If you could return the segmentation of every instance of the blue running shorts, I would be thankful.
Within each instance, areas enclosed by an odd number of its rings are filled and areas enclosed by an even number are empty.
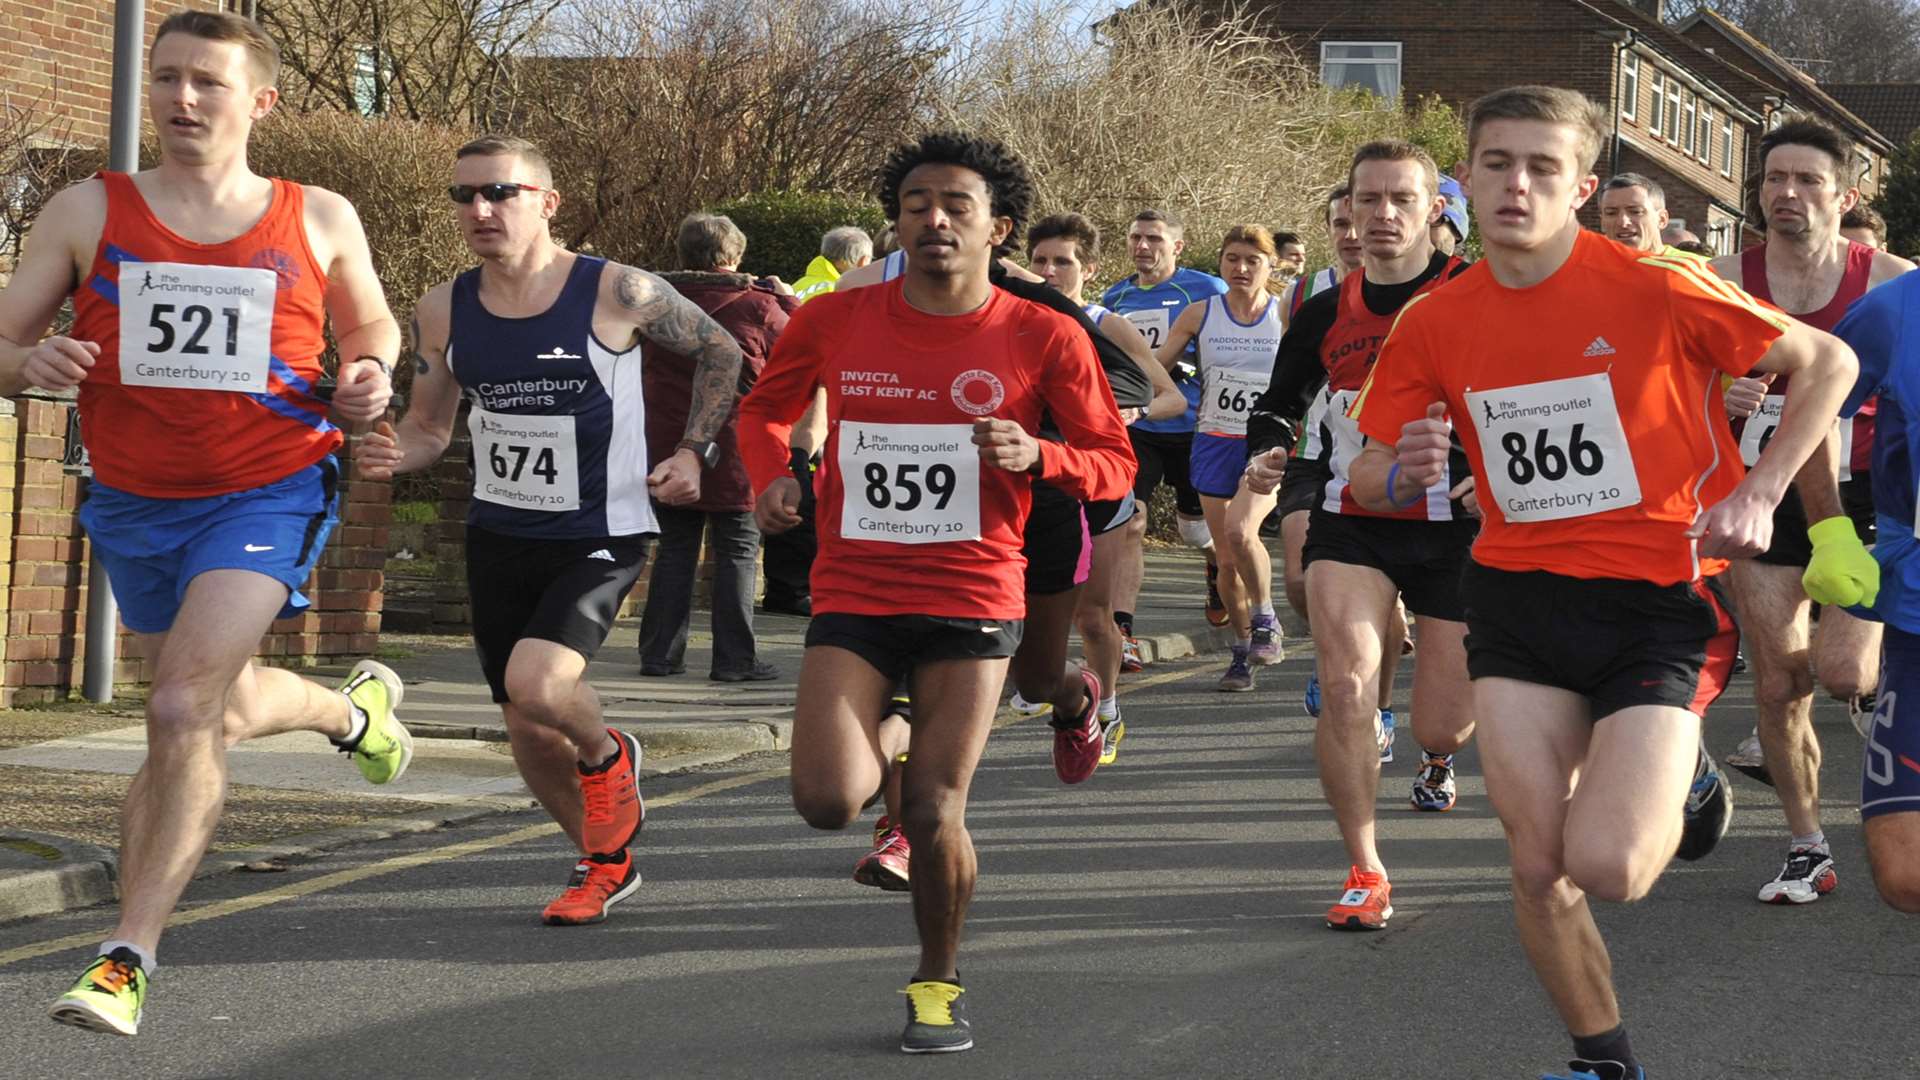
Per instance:
[[[1237,491],[1249,459],[1247,438],[1242,437],[1195,433],[1193,440],[1190,461],[1190,481],[1195,491],[1202,495],[1222,499],[1231,499]]]
[[[78,516],[108,574],[123,623],[138,633],[163,633],[171,627],[192,578],[211,570],[236,569],[260,573],[284,584],[290,593],[278,617],[300,614],[310,603],[298,590],[305,584],[337,519],[339,466],[331,456],[271,484],[241,492],[191,499],[150,498],[94,482]]]
[[[1883,660],[1876,705],[1863,757],[1862,818],[1898,812],[1920,812],[1920,636],[1887,625],[1883,639]]]

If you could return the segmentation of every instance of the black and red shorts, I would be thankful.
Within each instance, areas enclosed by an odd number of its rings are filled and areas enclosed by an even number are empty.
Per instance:
[[[1467,633],[1468,670],[1471,678],[1507,678],[1569,690],[1587,698],[1595,721],[1626,708],[1649,705],[1683,708],[1701,716],[1727,685],[1738,646],[1738,631],[1715,577],[1671,585],[1614,579],[1579,579],[1543,571],[1514,572],[1490,568],[1469,560],[1463,581]]]

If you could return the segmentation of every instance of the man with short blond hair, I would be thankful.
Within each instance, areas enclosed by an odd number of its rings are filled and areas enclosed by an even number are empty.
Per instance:
[[[133,174],[105,172],[55,194],[41,214],[0,303],[0,393],[77,390],[81,427],[96,476],[78,517],[109,576],[121,617],[155,667],[145,709],[148,751],[122,812],[119,924],[79,981],[50,1010],[54,1020],[106,1034],[136,1035],[162,931],[209,842],[225,799],[228,745],[291,730],[325,734],[376,785],[399,780],[411,759],[411,739],[395,717],[401,682],[381,664],[363,660],[338,692],[251,660],[271,622],[309,607],[301,592],[338,517],[340,424],[363,425],[385,412],[399,339],[354,208],[334,192],[255,174],[246,159],[251,130],[278,102],[276,48],[255,23],[238,15],[192,11],[162,20],[151,48],[147,104],[161,153],[155,167]],[[320,390],[329,321],[340,360],[330,405]],[[42,338],[70,299],[74,324],[64,333]]]
[[[1609,238],[1636,250],[1655,252],[1665,248],[1663,232],[1669,221],[1664,189],[1655,181],[1638,173],[1618,173],[1607,180],[1600,192],[1601,232]]]

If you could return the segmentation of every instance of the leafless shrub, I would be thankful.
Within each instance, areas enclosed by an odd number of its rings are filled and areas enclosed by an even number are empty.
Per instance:
[[[26,100],[0,92],[0,273],[9,273],[21,255],[26,234],[51,195],[105,166],[105,152],[95,148],[75,145],[70,138],[70,125],[55,118],[46,108],[44,99]],[[45,97],[53,95],[50,87]]]
[[[1087,33],[1056,4],[1021,8],[970,62],[942,110],[947,121],[999,138],[1024,157],[1038,180],[1038,214],[1072,209],[1103,225],[1103,270],[1108,277],[1131,271],[1124,250],[1125,225],[1140,208],[1156,205],[1185,217],[1190,251],[1204,264],[1229,226],[1250,221],[1300,231],[1318,259],[1328,258],[1321,221],[1324,194],[1345,176],[1351,151],[1365,140],[1392,135],[1427,143],[1444,167],[1461,154],[1449,148],[1459,125],[1443,107],[1409,112],[1364,93],[1329,90],[1285,43],[1241,9],[1137,4]]]

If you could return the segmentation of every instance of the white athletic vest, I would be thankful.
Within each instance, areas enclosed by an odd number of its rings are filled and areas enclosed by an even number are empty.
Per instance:
[[[1202,386],[1199,423],[1196,430],[1203,433],[1244,436],[1253,401],[1269,385],[1278,347],[1284,329],[1278,299],[1269,296],[1259,317],[1244,325],[1234,318],[1223,294],[1208,298],[1195,342]]]

